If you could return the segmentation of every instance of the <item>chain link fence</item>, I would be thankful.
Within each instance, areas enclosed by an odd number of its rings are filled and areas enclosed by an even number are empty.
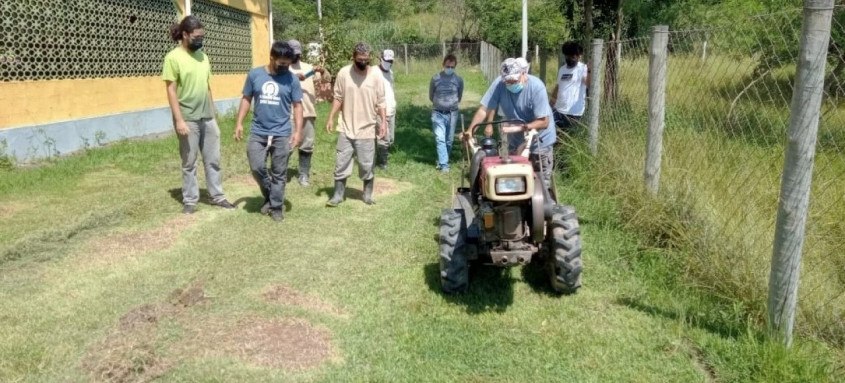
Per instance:
[[[601,140],[596,164],[614,181],[608,182],[609,191],[621,196],[631,225],[646,233],[656,245],[689,249],[692,257],[682,260],[682,271],[698,287],[727,302],[733,302],[755,320],[765,319],[768,283],[786,147],[798,57],[802,15],[801,8],[754,17],[730,27],[669,31],[662,161],[656,203],[642,202],[645,188],[632,191],[632,184],[643,184],[649,106],[649,56],[652,37],[606,42],[601,107]],[[797,330],[845,346],[845,181],[845,117],[843,84],[845,73],[845,7],[835,8],[823,101],[804,246]]]
[[[404,74],[428,74],[432,75],[442,68],[442,60],[448,53],[456,56],[459,66],[468,67],[479,63],[481,43],[475,42],[444,43],[415,44],[397,43],[378,43],[372,44],[374,51],[374,57],[373,64],[377,63],[378,58],[384,49],[392,49],[395,55],[393,69],[395,73]]]

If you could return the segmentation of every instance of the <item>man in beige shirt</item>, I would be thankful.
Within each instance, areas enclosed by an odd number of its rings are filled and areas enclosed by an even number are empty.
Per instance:
[[[334,87],[332,106],[325,129],[330,133],[335,132],[334,123],[337,118],[339,136],[336,144],[335,183],[333,197],[327,202],[327,206],[336,207],[343,201],[347,179],[352,173],[352,156],[357,157],[359,176],[364,182],[363,199],[366,204],[371,205],[375,203],[373,198],[374,178],[373,170],[375,151],[375,137],[384,138],[387,126],[385,104],[384,79],[377,69],[369,66],[371,49],[367,44],[359,42],[353,52],[353,64],[344,67],[338,71]]]
[[[299,78],[303,94],[302,102],[303,112],[303,118],[302,141],[298,151],[299,166],[298,169],[298,181],[301,186],[310,186],[310,177],[311,159],[315,142],[315,122],[316,118],[315,103],[316,99],[315,88],[315,83],[331,82],[331,74],[319,65],[315,66],[301,61],[302,51],[302,47],[300,42],[296,40],[289,40],[288,43],[294,50],[295,58],[294,62],[290,65],[290,70],[295,76]]]

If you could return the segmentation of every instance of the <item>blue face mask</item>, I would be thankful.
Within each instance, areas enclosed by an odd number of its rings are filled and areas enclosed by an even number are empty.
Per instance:
[[[507,90],[511,92],[512,93],[518,93],[522,91],[524,87],[522,83],[516,83],[512,84],[507,84],[506,86]]]
[[[452,68],[445,68],[444,72],[446,75],[450,75],[454,74],[454,69]]]

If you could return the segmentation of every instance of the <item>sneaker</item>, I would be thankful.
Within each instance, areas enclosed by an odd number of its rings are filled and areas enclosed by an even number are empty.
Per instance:
[[[235,206],[231,204],[228,200],[224,199],[220,200],[211,202],[213,203],[211,204],[227,210],[232,210],[236,208]]]
[[[439,169],[441,174],[446,174],[450,172],[450,169],[448,167],[444,167]]]
[[[266,200],[260,210],[260,213],[264,215],[269,214],[270,210],[270,202]]]
[[[387,164],[379,164],[378,163],[377,168],[383,171],[386,171],[388,167]]]
[[[280,209],[272,209],[270,213],[271,218],[276,222],[280,222],[284,220],[284,216],[282,210]]]
[[[188,214],[192,214],[196,212],[196,207],[195,205],[187,204],[185,205],[183,205],[182,213],[187,215]]]
[[[310,186],[309,178],[305,176],[299,176],[298,178],[298,182],[301,186],[306,187]]]

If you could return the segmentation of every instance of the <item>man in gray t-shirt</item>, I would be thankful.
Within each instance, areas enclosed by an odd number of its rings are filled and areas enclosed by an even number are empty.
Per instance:
[[[476,126],[483,121],[492,121],[497,110],[499,115],[506,120],[521,120],[524,124],[524,132],[535,130],[537,133],[530,145],[530,153],[529,157],[536,170],[542,170],[542,177],[545,185],[549,189],[553,167],[553,146],[556,141],[554,118],[544,83],[538,78],[528,74],[528,62],[523,58],[508,58],[501,64],[501,76],[495,79],[481,100],[481,104],[470,125],[470,133],[474,133]],[[508,139],[510,152],[514,152],[524,141],[524,133],[510,133]],[[484,134],[489,137],[494,133],[491,125],[486,125]]]
[[[462,78],[455,73],[457,58],[452,54],[448,54],[443,61],[443,70],[434,75],[431,80],[429,90],[429,98],[433,105],[432,115],[431,119],[435,136],[437,156],[437,169],[443,172],[449,172],[449,154],[452,147],[459,111],[459,107],[462,97],[464,84]]]

